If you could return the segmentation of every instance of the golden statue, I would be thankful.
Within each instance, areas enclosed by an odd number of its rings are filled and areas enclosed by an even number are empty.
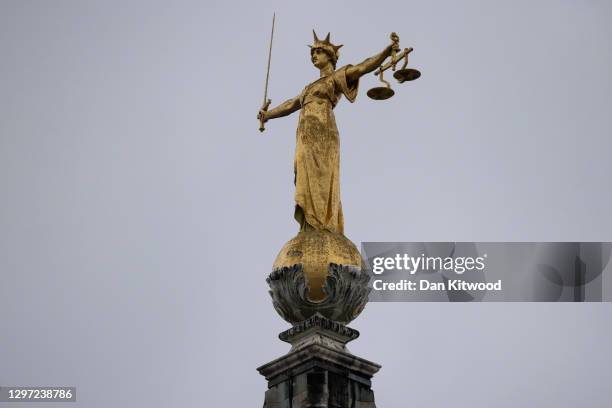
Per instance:
[[[333,110],[343,95],[352,103],[357,97],[360,77],[374,70],[384,85],[369,90],[367,94],[372,99],[383,100],[395,95],[389,83],[383,79],[383,72],[392,67],[393,75],[400,83],[418,78],[421,74],[416,70],[406,68],[411,47],[399,52],[399,36],[391,33],[391,43],[379,53],[356,65],[346,65],[336,70],[340,46],[330,42],[330,33],[321,41],[313,30],[314,42],[310,47],[311,62],[320,72],[319,79],[307,85],[300,94],[269,110],[270,101],[267,94],[275,16],[273,20],[263,105],[258,114],[261,132],[268,120],[289,115],[299,110],[294,163],[295,205],[294,216],[300,226],[298,234],[282,247],[266,280],[274,310],[293,327],[278,334],[281,340],[291,344],[291,349],[287,354],[257,368],[268,382],[263,408],[291,406],[297,408],[325,406],[344,407],[354,406],[375,408],[374,395],[370,385],[372,376],[382,367],[377,364],[351,354],[345,345],[359,336],[359,332],[347,326],[361,313],[368,301],[370,275],[356,246],[344,236],[344,220],[340,195],[339,171],[340,167],[339,136]],[[403,58],[404,63],[400,70],[395,67]]]
[[[309,280],[311,299],[321,299],[324,295],[320,288],[327,274],[328,265],[332,263],[361,266],[361,258],[357,249],[344,235],[344,220],[340,195],[339,172],[340,168],[339,135],[333,111],[343,94],[351,103],[355,101],[358,92],[359,78],[379,68],[380,80],[388,86],[370,90],[368,95],[375,99],[385,99],[393,95],[388,83],[382,77],[382,72],[391,66],[395,71],[395,65],[402,57],[406,60],[403,69],[396,72],[396,78],[401,81],[415,79],[415,70],[406,70],[407,56],[412,49],[407,49],[400,55],[396,54],[399,49],[399,38],[394,32],[391,36],[391,43],[379,53],[356,65],[346,65],[336,70],[341,45],[331,44],[329,32],[323,41],[319,39],[313,29],[314,43],[310,48],[311,62],[320,71],[319,79],[307,85],[300,94],[269,110],[269,101],[264,96],[264,104],[258,114],[261,131],[264,123],[271,119],[287,116],[299,110],[299,121],[296,134],[296,145],[294,163],[295,205],[294,217],[300,225],[300,234],[285,245],[274,264],[275,268],[301,263]],[[387,57],[392,57],[390,63],[381,66]],[[403,75],[399,75],[402,71],[412,71]]]

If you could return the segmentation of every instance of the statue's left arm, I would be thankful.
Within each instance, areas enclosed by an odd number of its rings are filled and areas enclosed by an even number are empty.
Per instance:
[[[347,67],[346,72],[346,78],[349,83],[353,83],[357,81],[360,77],[368,73],[373,71],[383,64],[385,59],[390,56],[393,50],[397,50],[398,46],[394,43],[385,48],[383,51],[373,56],[366,59],[362,62],[356,65]]]

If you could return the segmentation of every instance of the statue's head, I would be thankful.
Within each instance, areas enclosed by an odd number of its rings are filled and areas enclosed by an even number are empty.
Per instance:
[[[324,40],[319,40],[314,30],[313,31],[314,41],[313,45],[309,46],[311,49],[311,60],[316,67],[320,69],[325,68],[326,64],[331,64],[335,69],[339,54],[338,50],[343,46],[341,45],[335,45],[330,42],[330,34],[329,32]]]

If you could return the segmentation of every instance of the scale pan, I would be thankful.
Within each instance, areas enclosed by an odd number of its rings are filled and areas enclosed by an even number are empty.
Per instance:
[[[390,88],[386,87],[376,87],[369,90],[368,90],[367,94],[371,99],[378,100],[385,100],[393,96],[394,95],[394,91]]]
[[[407,81],[411,81],[416,79],[420,77],[422,75],[421,74],[418,70],[414,69],[406,68],[408,69],[401,69],[395,72],[393,75],[400,83]]]

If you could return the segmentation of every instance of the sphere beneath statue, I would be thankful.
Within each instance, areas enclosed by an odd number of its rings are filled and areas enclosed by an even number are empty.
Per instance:
[[[324,300],[325,294],[322,288],[328,274],[330,264],[349,265],[361,268],[362,264],[362,258],[356,246],[342,234],[333,233],[325,230],[313,230],[302,231],[283,246],[274,263],[273,269],[292,266],[297,264],[301,264],[309,286],[308,300],[315,302]]]

